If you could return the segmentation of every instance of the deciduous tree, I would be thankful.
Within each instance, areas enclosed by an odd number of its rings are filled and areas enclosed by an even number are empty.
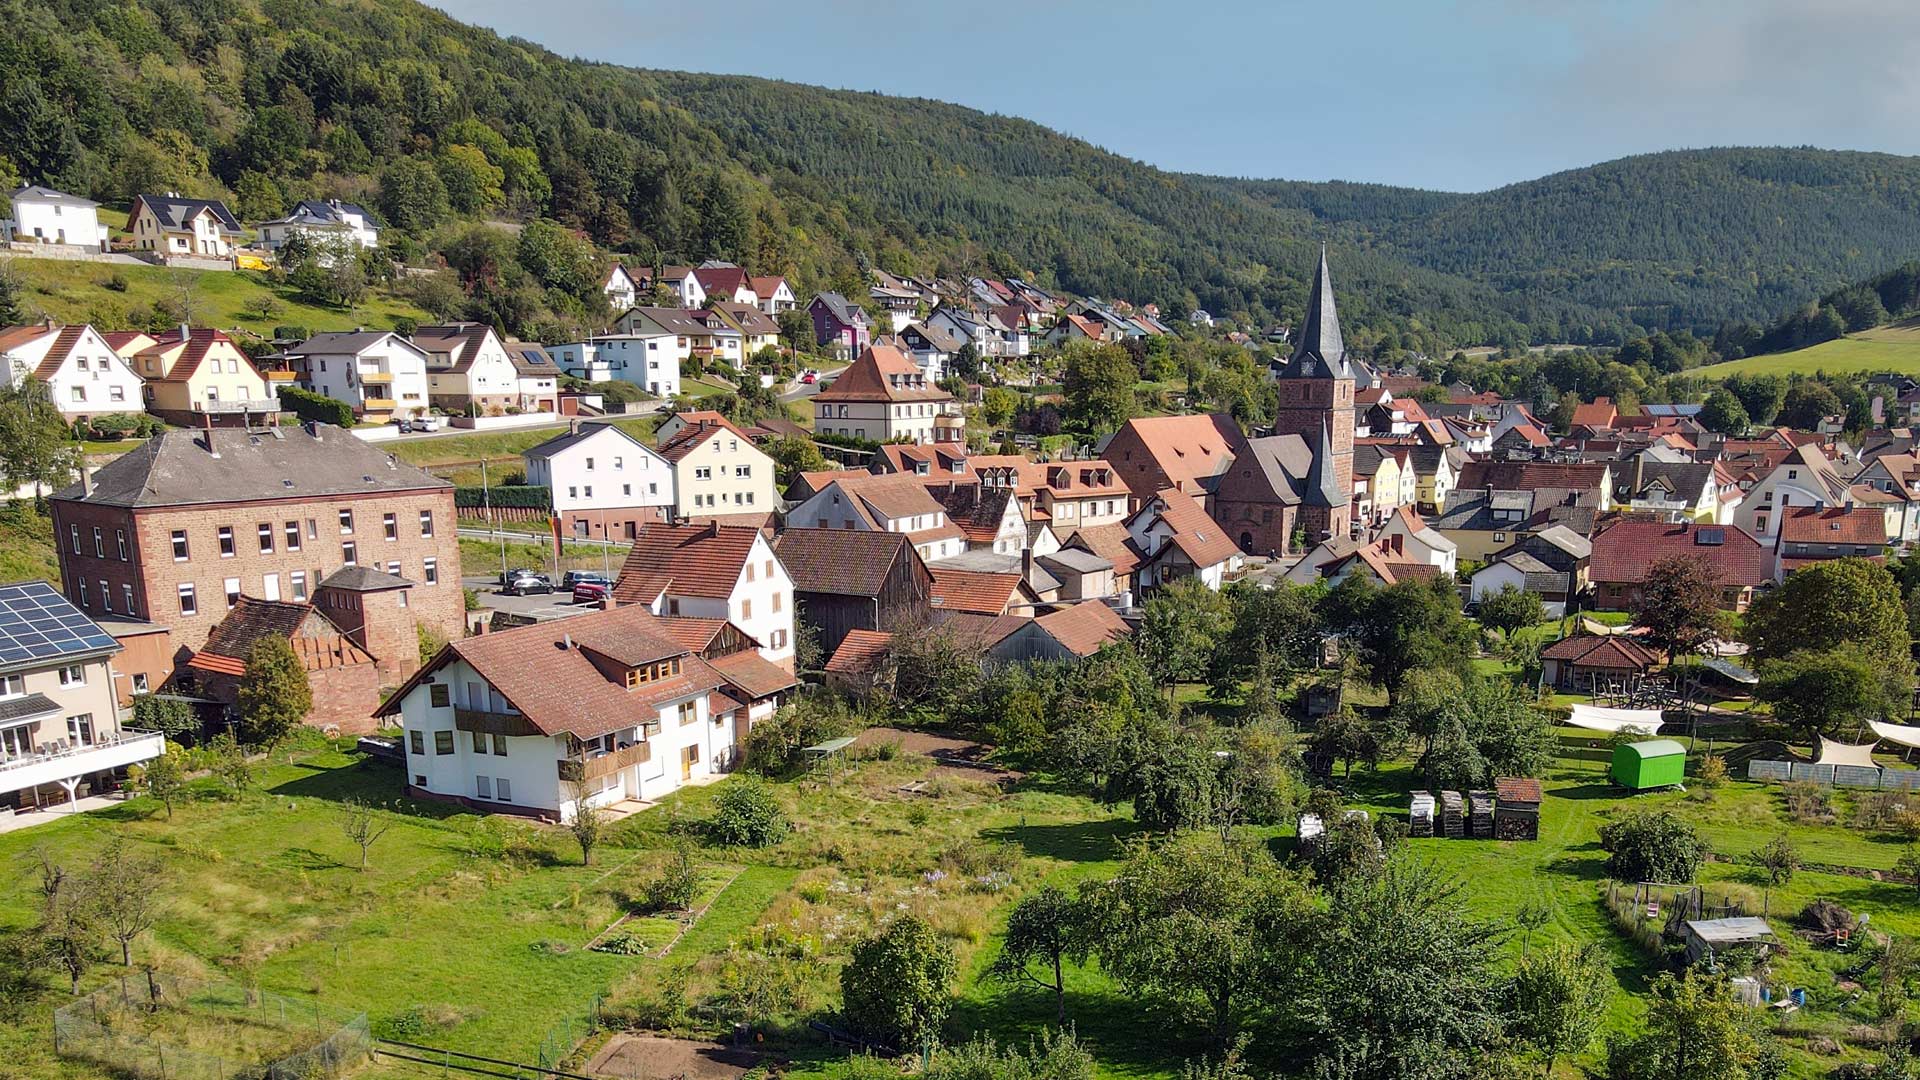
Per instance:
[[[1604,952],[1591,942],[1578,945],[1563,943],[1537,953],[1525,952],[1517,964],[1510,989],[1511,1034],[1533,1047],[1543,1061],[1543,1075],[1550,1077],[1559,1058],[1582,1053],[1591,1042],[1605,1006],[1612,977]]]
[[[1021,899],[1010,913],[1005,937],[990,972],[998,980],[1013,985],[1032,985],[1053,995],[1056,1005],[1056,1023],[1066,1023],[1064,963],[1073,958],[1085,956],[1086,950],[1082,911],[1076,900],[1059,887],[1048,884]],[[1034,974],[1037,966],[1042,974]]]
[[[285,638],[271,634],[259,640],[250,651],[237,691],[237,704],[240,715],[240,729],[246,742],[270,751],[300,723],[313,708],[312,691],[305,668]]]
[[[1762,1058],[1762,1042],[1748,1009],[1733,998],[1726,979],[1697,972],[1680,978],[1664,972],[1654,980],[1640,1034],[1620,1038],[1608,1043],[1607,1074],[1610,1080],[1752,1080],[1754,1067]]]
[[[952,1004],[952,984],[958,969],[953,949],[931,926],[911,912],[894,919],[874,935],[856,944],[840,978],[845,1018],[850,1028],[896,1050],[910,1050],[936,1038]]]
[[[1702,644],[1721,635],[1725,625],[1718,572],[1706,561],[1678,554],[1655,562],[1646,569],[1634,614],[1636,624],[1646,629],[1646,641],[1670,657],[1690,653]]]

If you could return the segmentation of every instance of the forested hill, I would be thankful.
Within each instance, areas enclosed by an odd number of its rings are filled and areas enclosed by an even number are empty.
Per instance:
[[[1359,346],[1384,336],[1412,349],[1515,340],[1618,340],[1631,313],[1651,327],[1761,316],[1909,257],[1920,229],[1909,198],[1919,166],[1905,159],[1795,151],[1735,151],[1639,158],[1468,197],[1365,185],[1235,181],[1163,172],[1029,123],[946,104],[743,78],[637,70],[560,58],[534,45],[461,24],[412,0],[0,0],[12,32],[0,44],[0,170],[118,204],[142,189],[229,197],[247,221],[277,216],[291,198],[338,195],[370,203],[417,241],[457,249],[460,219],[553,217],[638,262],[732,258],[759,272],[789,272],[801,289],[863,290],[859,268],[870,263],[901,272],[1025,274],[1069,290],[1283,322],[1297,315],[1317,241],[1334,240],[1343,316]],[[565,306],[550,279],[542,295],[502,296],[503,309]],[[482,276],[485,258],[464,258]]]
[[[1376,186],[1252,181],[1227,183],[1277,208],[1310,212],[1328,223],[1358,228],[1392,253],[1423,267],[1464,276],[1507,292],[1524,291],[1623,313],[1648,328],[1711,330],[1727,321],[1765,319],[1841,284],[1880,272],[1920,253],[1920,158],[1807,149],[1736,148],[1662,153],[1630,157],[1473,195],[1455,196]]]

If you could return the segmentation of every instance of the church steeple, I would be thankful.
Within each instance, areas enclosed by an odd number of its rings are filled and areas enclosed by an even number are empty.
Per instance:
[[[1326,247],[1323,242],[1319,261],[1309,294],[1304,318],[1291,356],[1279,373],[1279,378],[1353,379],[1353,369],[1346,356],[1326,254]]]
[[[1312,470],[1304,496],[1307,505],[1327,508],[1346,507],[1351,500],[1351,483],[1349,478],[1347,489],[1343,489],[1338,467],[1330,421],[1323,420],[1322,429],[1319,439],[1313,442]]]

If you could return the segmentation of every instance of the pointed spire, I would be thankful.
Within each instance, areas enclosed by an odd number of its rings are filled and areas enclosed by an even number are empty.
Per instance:
[[[1285,378],[1354,378],[1345,352],[1326,253],[1326,246],[1323,241],[1319,261],[1307,301],[1305,316],[1295,342],[1295,349],[1280,375]]]

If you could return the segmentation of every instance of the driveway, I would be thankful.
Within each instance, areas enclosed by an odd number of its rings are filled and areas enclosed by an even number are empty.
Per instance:
[[[497,592],[497,578],[493,576],[468,576],[462,578],[464,586],[474,590],[480,604],[488,611],[498,611],[539,619],[544,621],[601,610],[600,605],[596,603],[577,605],[572,602],[570,592],[521,596],[502,595]]]

